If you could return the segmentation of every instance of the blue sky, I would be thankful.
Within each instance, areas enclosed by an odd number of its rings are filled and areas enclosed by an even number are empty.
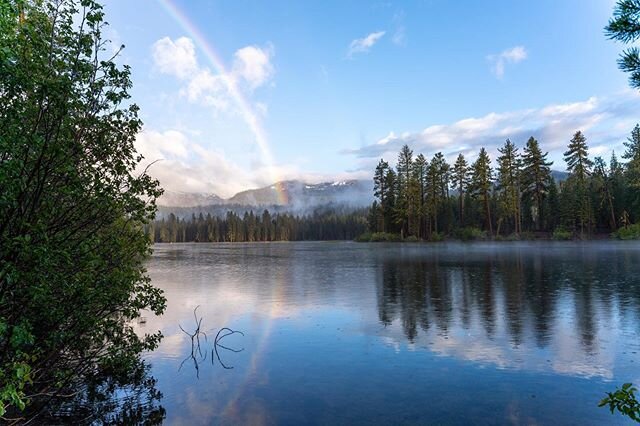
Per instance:
[[[604,38],[603,29],[613,9],[614,0],[450,2],[445,0],[348,2],[340,1],[265,1],[107,0],[106,11],[110,26],[106,36],[127,46],[118,61],[133,66],[134,100],[141,106],[145,127],[138,139],[138,147],[148,160],[163,159],[151,169],[167,190],[215,193],[226,197],[243,189],[271,184],[275,180],[298,178],[311,181],[370,177],[379,157],[394,162],[397,150],[404,142],[428,157],[441,150],[450,159],[462,151],[472,160],[481,145],[491,153],[509,137],[520,146],[533,134],[556,163],[553,168],[563,170],[562,151],[575,130],[583,129],[594,154],[608,157],[613,149],[621,153],[621,144],[637,120],[640,96],[628,88],[626,76],[615,67],[622,46]],[[223,63],[224,71],[211,60],[208,50]],[[185,17],[187,26],[173,15],[172,8]],[[193,28],[203,36],[199,41]]]

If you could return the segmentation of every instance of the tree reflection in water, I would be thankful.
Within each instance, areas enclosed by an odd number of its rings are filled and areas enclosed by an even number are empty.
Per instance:
[[[549,345],[555,327],[569,311],[573,313],[575,333],[585,354],[593,354],[597,349],[598,326],[606,323],[616,311],[627,312],[637,316],[640,312],[640,294],[636,285],[631,285],[630,258],[625,254],[600,260],[597,252],[576,250],[571,256],[553,258],[553,250],[543,251],[523,250],[516,246],[513,250],[502,250],[491,253],[470,252],[461,260],[459,254],[452,255],[434,250],[426,255],[405,256],[383,259],[378,273],[377,295],[379,320],[385,327],[397,320],[409,342],[414,343],[421,329],[425,333],[432,331],[447,338],[453,326],[468,330],[479,326],[489,341],[496,340],[498,331],[507,337],[513,347],[521,346],[527,337],[532,337],[536,347],[543,349]]]

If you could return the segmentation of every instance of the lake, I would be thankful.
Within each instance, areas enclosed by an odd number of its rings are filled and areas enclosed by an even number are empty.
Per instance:
[[[166,409],[166,424],[326,424],[523,424],[632,424],[620,415],[596,406],[605,393],[628,381],[640,384],[640,244],[619,242],[461,243],[421,244],[363,244],[348,242],[302,242],[298,243],[194,244],[155,245],[148,269],[154,284],[163,289],[168,300],[166,315],[136,325],[142,332],[160,329],[165,336],[159,348],[146,356],[163,397],[160,404]],[[202,322],[201,352],[191,358],[191,339],[179,327],[191,333],[196,328],[195,307]],[[224,327],[243,332],[224,337],[214,351],[214,337]]]

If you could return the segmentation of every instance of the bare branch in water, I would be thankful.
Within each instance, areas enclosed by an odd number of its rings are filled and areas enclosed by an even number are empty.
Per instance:
[[[240,331],[236,331],[225,327],[218,331],[214,340],[214,348],[212,351],[212,364],[213,362],[213,355],[215,355],[222,366],[226,369],[232,369],[235,367],[225,365],[220,356],[218,349],[219,348],[231,351],[235,353],[242,352],[245,348],[239,349],[233,349],[228,347],[221,344],[220,341],[224,338],[231,335],[236,334],[245,335]],[[220,334],[225,331],[225,334]]]
[[[201,362],[206,360],[207,353],[205,351],[203,356],[203,353],[201,349],[200,335],[204,336],[205,341],[207,341],[207,336],[205,332],[200,331],[202,322],[202,317],[198,318],[197,313],[199,305],[194,308],[194,317],[196,325],[195,331],[192,333],[187,332],[179,323],[178,325],[181,330],[191,338],[191,352],[189,356],[183,360],[179,368],[179,371],[186,361],[190,359],[193,361],[195,369],[197,374],[197,378],[199,378],[199,366],[198,362],[201,361]],[[196,354],[200,355],[199,356],[200,360],[196,359]]]
[[[187,332],[179,323],[178,325],[182,332],[183,332],[191,338],[191,353],[182,362],[178,370],[180,371],[184,364],[189,360],[193,361],[196,372],[197,378],[199,378],[199,362],[205,361],[207,356],[207,352],[203,353],[201,348],[200,335],[204,336],[205,341],[207,341],[207,336],[205,332],[201,331],[201,326],[203,318],[197,316],[198,305],[194,310],[194,318],[196,327],[193,333]],[[221,344],[221,340],[236,333],[245,336],[243,332],[224,327],[218,331],[214,340],[214,345],[212,350],[211,361],[213,366],[214,360],[214,354],[224,369],[233,369],[233,366],[227,366],[222,360],[219,353],[218,348],[237,353],[242,352],[245,348],[235,349]]]

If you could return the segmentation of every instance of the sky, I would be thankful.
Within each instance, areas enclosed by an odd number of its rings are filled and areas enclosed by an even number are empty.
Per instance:
[[[106,0],[107,37],[113,41],[110,50],[125,45],[117,61],[132,66],[132,98],[140,107],[144,126],[135,143],[147,162],[158,160],[149,170],[168,191],[215,193],[226,198],[241,190],[266,186],[280,180],[299,179],[312,183],[356,178],[368,180],[381,157],[395,165],[398,150],[405,143],[429,159],[440,150],[451,162],[461,152],[472,162],[483,145],[494,158],[507,137],[522,148],[530,135],[536,137],[558,170],[565,170],[562,154],[575,131],[583,130],[593,155],[608,159],[614,149],[619,156],[624,150],[622,144],[639,118],[640,94],[629,88],[626,75],[617,69],[616,59],[624,46],[606,38],[603,29],[612,13],[615,0],[544,0],[529,2],[507,0],[454,2],[445,0],[346,2],[342,1],[148,0]]]

